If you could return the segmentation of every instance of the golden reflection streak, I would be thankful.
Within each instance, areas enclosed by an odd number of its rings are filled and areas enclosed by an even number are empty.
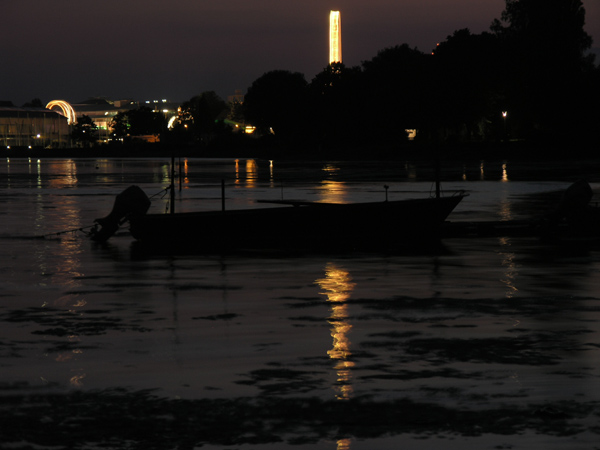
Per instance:
[[[246,186],[251,188],[256,187],[256,181],[258,170],[257,164],[254,159],[250,159],[246,161]]]
[[[328,203],[346,203],[346,197],[348,193],[345,182],[333,181],[329,180],[325,180],[321,182],[322,188],[320,191],[320,201]]]
[[[349,438],[345,438],[343,439],[339,439],[337,442],[337,450],[349,450],[351,447],[351,439]]]
[[[333,164],[327,163],[329,164],[325,164],[325,166],[321,169],[325,172],[330,173],[328,174],[333,174],[339,171],[341,169]]]
[[[337,400],[346,400],[352,397],[353,393],[351,369],[355,364],[347,359],[351,356],[349,335],[352,327],[348,320],[348,306],[346,302],[350,296],[355,286],[349,273],[345,269],[337,267],[334,263],[328,263],[325,270],[325,277],[315,281],[325,292],[321,292],[331,304],[331,315],[327,322],[332,326],[331,335],[333,339],[333,348],[327,352],[330,358],[336,361],[334,366],[337,376],[337,383],[334,387]]]
[[[189,184],[189,162],[187,158],[185,159],[184,160],[184,170],[183,172],[184,176],[183,181],[186,185]]]
[[[512,205],[510,201],[503,200],[500,204],[500,210],[499,214],[502,221],[508,221],[513,219],[512,208],[511,210]]]
[[[502,165],[502,176],[501,181],[503,182],[507,182],[509,181],[508,174],[507,165],[508,164],[504,163]]]
[[[241,175],[240,160],[236,158],[235,163],[235,185],[241,185],[243,180],[245,180],[245,186],[251,188],[256,187],[256,182],[258,170],[258,166],[255,159],[250,159],[246,160],[245,167],[245,178]]]
[[[319,191],[320,197],[319,201],[330,203],[344,203],[347,192],[346,186],[344,182],[336,181],[328,179],[330,180],[324,180],[320,183],[322,187]],[[322,171],[330,176],[334,176],[341,169],[337,166],[329,163],[322,166]]]

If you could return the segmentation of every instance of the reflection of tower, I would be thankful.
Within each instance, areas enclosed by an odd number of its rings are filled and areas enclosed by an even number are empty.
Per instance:
[[[341,26],[340,11],[330,11],[330,41],[329,45],[330,51],[329,63],[332,64],[337,62],[342,63],[342,47],[341,30]]]
[[[317,284],[326,291],[323,293],[331,304],[331,315],[329,322],[331,326],[331,335],[333,339],[333,348],[327,352],[330,358],[336,362],[334,366],[337,377],[337,383],[334,389],[336,393],[336,398],[340,400],[346,400],[352,397],[353,391],[351,370],[355,364],[349,360],[351,355],[350,342],[348,335],[352,327],[349,321],[347,302],[355,286],[349,273],[345,270],[329,263],[326,268],[326,277],[316,280]]]

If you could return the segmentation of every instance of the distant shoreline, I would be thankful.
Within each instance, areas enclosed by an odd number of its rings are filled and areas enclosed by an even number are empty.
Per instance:
[[[442,160],[470,159],[474,158],[489,159],[554,160],[571,160],[581,158],[600,158],[600,145],[593,143],[559,143],[555,142],[549,143],[515,141],[513,142],[437,144],[417,143],[402,144],[394,147],[390,146],[351,147],[323,150],[318,148],[302,147],[298,148],[252,145],[248,147],[201,147],[154,144],[135,146],[122,146],[112,145],[87,148],[67,148],[53,149],[17,147],[0,150],[6,158],[167,158],[173,157],[202,158],[230,158],[253,159],[294,160],[304,159],[309,160],[421,160],[438,158]]]

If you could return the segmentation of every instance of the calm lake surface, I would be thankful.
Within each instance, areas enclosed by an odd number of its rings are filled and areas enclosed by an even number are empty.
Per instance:
[[[134,183],[152,197],[152,212],[167,211],[170,159],[13,159],[0,161],[0,423],[0,448],[231,449],[464,449],[468,444],[481,449],[600,449],[600,247],[584,243],[574,246],[541,244],[535,237],[447,238],[439,250],[404,254],[359,253],[321,254],[288,254],[254,251],[258,244],[248,235],[248,250],[233,254],[139,256],[125,226],[104,246],[90,242],[82,231],[110,212],[116,195]],[[298,162],[180,159],[177,164],[176,212],[221,209],[221,180],[225,181],[225,202],[228,209],[252,207],[256,200],[296,199],[340,202],[384,200],[386,184],[390,199],[430,196],[435,188],[430,164],[397,162]],[[449,217],[450,221],[517,220],[539,217],[550,210],[563,189],[582,176],[600,191],[600,161],[527,163],[506,161],[468,161],[443,166],[443,191],[465,190],[470,194]],[[264,224],[278,233],[277,224]]]

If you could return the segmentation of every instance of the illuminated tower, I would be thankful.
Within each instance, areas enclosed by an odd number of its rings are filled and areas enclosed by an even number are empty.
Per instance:
[[[341,20],[339,11],[330,11],[330,25],[329,62],[330,64],[338,62],[342,63],[342,51],[341,28]]]

